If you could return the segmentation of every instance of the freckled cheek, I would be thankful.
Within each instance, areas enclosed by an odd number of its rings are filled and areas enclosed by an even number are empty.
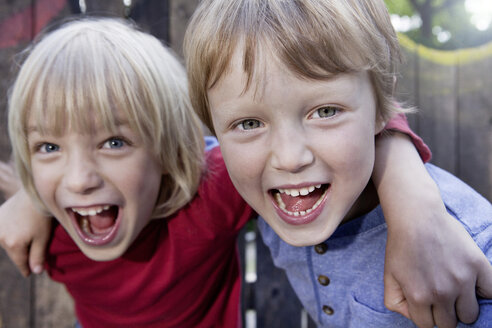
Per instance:
[[[232,145],[230,146],[226,146],[221,148],[224,160],[229,173],[233,181],[251,182],[251,179],[257,179],[261,173],[261,169],[263,161],[260,151],[252,147],[237,146]]]
[[[347,131],[331,138],[331,142],[324,150],[324,157],[328,164],[334,169],[334,173],[337,172],[341,175],[344,174],[348,176],[357,176],[369,170],[372,172],[372,168],[374,157],[374,137],[367,133],[361,133],[360,129],[353,131]]]

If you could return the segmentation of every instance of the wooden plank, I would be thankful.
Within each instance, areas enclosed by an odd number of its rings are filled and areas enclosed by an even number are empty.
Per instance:
[[[169,44],[170,38],[169,36],[170,30],[169,0],[138,0],[132,2],[131,11],[130,9],[129,17],[134,20],[143,30],[153,35],[167,44]]]
[[[86,14],[88,15],[105,16],[109,16],[124,17],[126,12],[126,8],[122,0],[103,0],[105,1],[97,0],[85,0],[86,8]]]
[[[444,169],[455,174],[457,173],[457,108],[456,91],[457,87],[456,66],[448,65],[442,65],[420,58],[419,65],[418,103],[420,112],[418,125],[420,135],[432,150],[433,154],[432,162]]]
[[[187,24],[190,18],[198,4],[200,0],[170,0],[170,29],[169,33],[170,39],[170,44],[173,49],[178,55],[183,56],[182,48],[183,40]]]
[[[74,312],[73,300],[66,290],[64,286],[51,280],[47,274],[43,273],[42,275],[36,277],[34,288],[35,293],[34,306],[34,327],[39,328],[52,328],[50,327],[73,328],[76,320]]]
[[[491,90],[492,82],[492,57],[490,56],[484,59],[459,66],[459,165],[458,176],[470,185],[490,201],[492,201],[492,94]]]
[[[0,326],[7,327],[31,327],[31,289],[32,278],[27,279],[21,276],[20,274],[9,259],[3,249],[0,248],[0,322]]]
[[[31,29],[31,20],[24,20],[20,15],[23,9],[31,5],[30,0],[21,0],[13,2],[8,2],[4,1],[0,2],[0,26],[2,32],[0,35],[0,110],[0,160],[6,161],[10,156],[11,150],[7,132],[7,90],[12,83],[15,75],[14,55],[22,49],[28,44],[29,40],[23,40],[20,36],[23,34],[17,30],[18,35],[11,35],[6,33],[9,31],[5,26],[11,26],[13,21],[19,21],[19,25],[23,25],[29,32]]]

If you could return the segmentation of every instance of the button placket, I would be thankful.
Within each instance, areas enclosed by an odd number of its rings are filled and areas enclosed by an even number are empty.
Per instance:
[[[319,244],[314,246],[314,249],[317,254],[322,255],[326,253],[328,249],[328,247],[326,243],[321,243]],[[330,284],[330,280],[326,275],[320,274],[317,279],[318,283],[323,286],[327,286]],[[322,309],[325,314],[330,316],[334,314],[334,309],[328,305],[324,305],[323,304]]]

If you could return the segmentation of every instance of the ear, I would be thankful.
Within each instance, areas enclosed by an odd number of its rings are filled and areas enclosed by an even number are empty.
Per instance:
[[[383,131],[389,119],[384,119],[379,115],[377,115],[375,123],[375,135],[379,134],[382,130]]]

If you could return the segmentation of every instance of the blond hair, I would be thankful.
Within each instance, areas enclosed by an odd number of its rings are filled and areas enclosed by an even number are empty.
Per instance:
[[[168,216],[189,202],[197,190],[203,167],[203,135],[201,122],[191,108],[187,87],[186,75],[182,66],[175,56],[154,37],[140,31],[128,21],[112,18],[88,18],[69,22],[36,41],[30,49],[9,95],[9,132],[18,171],[26,191],[41,205],[40,199],[33,182],[29,148],[27,143],[28,121],[32,120],[41,133],[48,131],[56,135],[62,135],[67,127],[83,133],[90,133],[94,120],[112,132],[117,125],[116,109],[125,115],[131,128],[141,136],[145,145],[156,156],[166,174],[162,178],[160,194],[153,216],[158,217]]]
[[[283,65],[300,77],[317,80],[329,79],[335,74],[368,71],[375,94],[379,118],[385,122],[393,113],[404,111],[393,99],[393,90],[398,66],[401,56],[397,37],[383,0],[202,0],[191,20],[185,35],[184,48],[192,105],[204,123],[213,131],[207,94],[207,90],[215,85],[228,68],[233,54],[237,49],[239,44],[243,46],[243,67],[248,77],[247,88],[254,75],[259,73],[258,58],[262,51],[269,48]]]

